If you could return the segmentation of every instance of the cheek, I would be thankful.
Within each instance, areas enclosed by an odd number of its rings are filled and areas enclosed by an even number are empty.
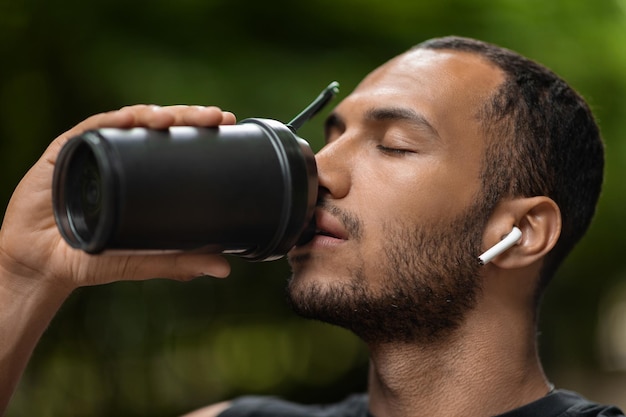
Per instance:
[[[462,169],[458,170],[453,166],[424,158],[416,158],[412,161],[399,161],[403,164],[392,164],[388,167],[368,168],[362,167],[361,172],[353,178],[352,190],[356,199],[356,206],[364,221],[374,229],[383,222],[394,223],[400,221],[405,224],[429,223],[447,217],[453,218],[472,202],[477,188],[477,178],[474,182],[470,179],[476,175]]]

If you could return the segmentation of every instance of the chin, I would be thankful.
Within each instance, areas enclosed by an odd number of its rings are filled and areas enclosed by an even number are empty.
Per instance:
[[[351,280],[351,276],[349,268],[344,264],[340,266],[337,262],[308,254],[293,256],[289,256],[289,263],[291,267],[292,274],[291,281],[300,285],[313,285],[317,286],[336,285],[343,281]]]

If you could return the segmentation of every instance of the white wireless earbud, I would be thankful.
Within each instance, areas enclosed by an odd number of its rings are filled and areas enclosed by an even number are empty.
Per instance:
[[[490,262],[497,256],[520,242],[522,235],[521,230],[517,227],[513,227],[512,231],[507,235],[499,242],[486,251],[478,257],[480,264],[484,265]]]

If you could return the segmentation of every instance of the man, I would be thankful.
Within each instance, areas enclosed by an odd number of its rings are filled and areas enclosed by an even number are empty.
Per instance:
[[[595,405],[572,393],[555,389],[543,373],[536,346],[537,307],[541,294],[559,264],[589,227],[602,182],[603,148],[597,127],[585,102],[553,73],[511,52],[488,44],[464,38],[443,38],[425,42],[376,69],[331,113],[326,124],[326,145],[316,156],[320,181],[316,236],[309,243],[292,249],[288,257],[294,273],[289,285],[291,303],[298,314],[344,326],[367,342],[371,355],[368,395],[355,396],[329,407],[306,407],[271,399],[247,397],[201,409],[189,416],[494,416],[622,416],[616,408]],[[201,257],[188,254],[156,258],[135,257],[116,259],[89,256],[69,250],[54,227],[50,208],[49,183],[56,152],[68,135],[99,126],[150,126],[233,123],[235,117],[218,109],[179,108],[155,109],[140,106],[90,118],[53,143],[18,188],[10,204],[0,236],[1,299],[4,309],[0,330],[4,341],[0,371],[11,378],[1,383],[6,402],[40,334],[68,294],[77,286],[166,275],[182,280],[202,274],[227,276],[228,266],[219,256]],[[482,265],[477,257],[516,228],[522,233],[507,250]]]

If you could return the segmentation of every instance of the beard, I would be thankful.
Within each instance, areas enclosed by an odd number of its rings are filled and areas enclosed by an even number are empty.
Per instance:
[[[479,263],[477,257],[480,252],[483,230],[488,217],[486,208],[476,203],[460,216],[445,224],[412,226],[399,222],[384,225],[383,230],[386,240],[381,245],[382,258],[375,261],[376,267],[366,268],[363,258],[349,270],[349,280],[322,284],[313,280],[299,280],[293,275],[287,288],[287,298],[294,311],[301,316],[341,326],[353,332],[368,344],[395,343],[418,343],[424,345],[431,345],[444,342],[461,326],[468,312],[474,308],[482,288]],[[362,222],[355,216],[333,206],[331,210],[348,227],[357,227],[362,231]],[[291,262],[307,262],[306,257]],[[383,283],[374,288],[372,282]]]

